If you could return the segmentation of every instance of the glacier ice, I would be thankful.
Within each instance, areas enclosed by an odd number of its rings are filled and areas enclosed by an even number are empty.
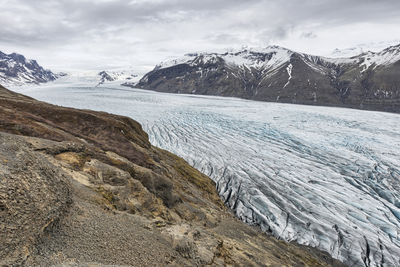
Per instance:
[[[232,208],[238,217],[247,223],[258,225],[265,231],[285,240],[316,247],[327,252],[351,266],[400,266],[400,115],[396,114],[326,107],[316,107],[251,101],[229,98],[203,96],[166,94],[133,89],[128,89],[117,86],[96,88],[55,83],[33,88],[15,88],[20,92],[45,101],[60,105],[106,111],[129,116],[139,121],[148,133],[153,144],[182,156],[192,165],[212,178],[216,183],[219,194],[228,206]]]

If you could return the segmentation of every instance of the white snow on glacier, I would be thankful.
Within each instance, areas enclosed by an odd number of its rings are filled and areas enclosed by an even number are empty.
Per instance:
[[[15,90],[39,99],[60,105],[105,111],[129,116],[139,121],[148,133],[153,144],[176,153],[213,179],[222,198],[238,217],[247,223],[260,225],[262,229],[282,239],[316,247],[329,253],[351,266],[400,266],[400,115],[347,109],[258,102],[229,98],[203,96],[166,94],[126,88],[116,86],[112,88],[102,87],[96,88],[53,83],[35,88],[15,88]]]

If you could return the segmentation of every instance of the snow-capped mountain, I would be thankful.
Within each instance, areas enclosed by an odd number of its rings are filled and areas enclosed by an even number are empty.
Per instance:
[[[364,69],[361,71],[364,71],[369,70],[372,65],[372,70],[376,69],[377,67],[381,67],[390,66],[400,61],[400,45],[396,45],[398,46],[392,46],[381,51],[382,52],[377,52],[377,53],[369,51],[365,53],[364,53],[357,57],[355,57],[359,59],[360,66]]]
[[[300,53],[282,47],[274,46],[257,49],[246,49],[221,53],[196,53],[188,54],[181,58],[162,62],[140,80],[136,87],[164,92],[196,94],[230,96],[256,100],[306,104],[344,106],[358,108],[400,112],[400,64],[396,64],[400,59],[400,45],[396,45],[379,52],[367,52],[354,57],[346,58],[330,58]]]
[[[336,58],[353,57],[369,51],[376,52],[382,51],[384,49],[391,46],[394,46],[400,43],[400,40],[394,40],[390,41],[385,41],[377,42],[363,43],[356,45],[352,47],[342,48],[337,48],[335,49],[331,52],[326,55],[328,57]]]
[[[27,59],[22,55],[14,53],[10,54],[5,54],[0,51],[0,84],[7,85],[16,86],[27,84],[36,84],[48,82],[57,79],[57,75],[50,71],[51,70],[46,70],[38,64],[35,60],[31,60]]]
[[[102,70],[104,71],[95,70],[81,71],[83,70],[70,71],[66,73],[57,73],[57,80],[52,83],[49,83],[43,86],[56,87],[70,85],[76,86],[91,87],[97,87],[107,85],[114,85],[118,86],[122,83],[128,83],[137,82],[141,77],[133,71],[128,68],[123,70]]]
[[[99,75],[99,81],[97,85],[98,86],[104,84],[108,82],[114,82],[116,81],[120,83],[121,82],[130,82],[134,81],[138,79],[138,75],[129,71],[102,71],[97,74],[98,77]]]

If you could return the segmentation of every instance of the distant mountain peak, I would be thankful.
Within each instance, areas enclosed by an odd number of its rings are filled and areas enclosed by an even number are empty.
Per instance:
[[[138,76],[138,75],[130,71],[110,71],[102,70],[104,71],[100,71],[97,75],[100,79],[97,85],[95,86],[99,86],[108,82],[112,82],[116,81],[121,82],[127,82],[137,80]]]
[[[57,75],[53,73],[49,70],[46,70],[38,64],[36,60],[32,60],[26,59],[23,55],[16,53],[6,54],[0,51],[0,84],[15,86],[27,84],[36,84],[48,82],[57,79]]]
[[[387,53],[388,52],[392,52],[399,53],[400,51],[400,42],[399,44],[391,46],[387,48],[382,51],[383,52]]]
[[[386,49],[393,46],[399,46],[400,42],[400,40],[390,40],[392,41],[371,42],[358,44],[352,47],[342,48],[336,48],[330,53],[324,56],[326,56],[334,58],[342,58],[347,57],[345,58],[355,57],[368,52],[372,52],[376,53]]]
[[[396,62],[400,61],[400,44],[398,45],[391,46],[379,52],[375,52],[369,51],[362,54],[359,57],[361,64],[359,66],[363,68],[362,72],[363,72],[367,70],[371,67],[375,69],[376,67],[381,66],[387,66],[395,63]]]
[[[189,65],[214,64],[220,61],[232,66],[249,66],[257,68],[268,67],[274,65],[281,64],[290,60],[290,58],[295,52],[283,47],[274,45],[275,46],[259,47],[244,47],[240,49],[228,49],[222,52],[202,52],[186,53],[183,57],[170,59],[162,62],[155,67],[155,70],[167,68],[177,65],[184,64]]]

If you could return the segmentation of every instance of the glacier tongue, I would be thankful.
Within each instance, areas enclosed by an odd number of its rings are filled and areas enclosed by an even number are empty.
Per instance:
[[[157,93],[139,90],[125,90],[120,88],[44,87],[21,92],[40,99],[62,105],[106,111],[129,116],[141,122],[148,133],[153,144],[180,155],[195,167],[211,177],[217,183],[217,189],[225,203],[234,210],[237,216],[247,223],[260,225],[263,230],[285,240],[312,246],[328,252],[350,266],[400,266],[400,137],[399,114],[332,108],[291,105],[257,102],[228,98],[176,95]]]
[[[233,209],[238,217],[248,223],[260,225],[262,229],[286,240],[317,247],[346,262],[360,264],[370,262],[372,267],[383,262],[395,265],[400,264],[399,210],[400,168],[399,161],[400,141],[399,128],[393,120],[385,121],[385,125],[378,121],[381,116],[398,120],[400,116],[339,109],[328,109],[293,106],[278,106],[266,104],[258,113],[258,119],[246,118],[250,113],[233,115],[221,114],[221,107],[216,111],[199,110],[195,113],[191,110],[173,114],[148,128],[153,143],[181,155],[197,168],[215,180],[219,193],[229,207]]]

